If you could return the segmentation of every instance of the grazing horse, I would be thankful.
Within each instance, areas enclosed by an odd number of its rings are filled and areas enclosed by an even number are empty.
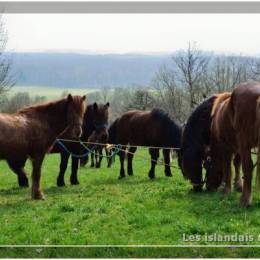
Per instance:
[[[42,163],[46,153],[59,135],[66,132],[67,135],[73,138],[79,138],[82,133],[82,127],[83,117],[85,110],[85,96],[71,96],[70,93],[67,97],[60,100],[38,105],[31,106],[21,109],[17,113],[12,115],[4,114],[0,113],[0,148],[0,158],[7,160],[9,167],[18,175],[18,181],[20,186],[28,186],[28,180],[24,168],[26,160],[30,158],[32,162],[32,199],[43,199],[43,193],[41,192],[40,185],[41,171]]]
[[[211,114],[212,107],[217,95],[214,95],[204,101],[193,111],[184,127],[182,135],[181,148],[181,166],[182,172],[184,177],[190,180],[193,186],[193,191],[202,191],[203,184],[202,171],[203,163],[207,161],[207,150],[210,144],[210,136]]]
[[[151,157],[151,167],[149,172],[149,176],[152,180],[155,176],[155,168],[159,155],[159,149],[154,147],[166,147],[163,151],[165,166],[165,176],[172,176],[169,164],[170,162],[170,148],[174,147],[179,148],[181,139],[181,130],[180,126],[170,119],[166,113],[158,109],[154,109],[151,111],[142,111],[134,110],[125,113],[112,124],[109,130],[109,142],[115,144],[122,144],[122,149],[119,153],[121,167],[119,179],[124,178],[125,176],[124,163],[126,146],[129,145],[128,156],[128,175],[133,175],[132,160],[137,147],[135,146],[151,146],[149,150]],[[179,151],[176,152],[179,156]]]
[[[81,137],[81,141],[88,141],[89,136],[94,132],[97,139],[101,141],[106,141],[108,138],[107,126],[108,122],[108,113],[109,103],[105,104],[99,104],[95,103],[87,106],[86,113],[84,114],[83,125],[83,132]],[[73,153],[72,158],[71,172],[70,181],[72,185],[79,184],[78,180],[77,175],[79,161],[79,157],[74,155],[80,155],[85,152],[85,148],[80,144],[67,141],[62,141],[69,151]],[[64,177],[70,155],[67,151],[62,148],[58,143],[56,143],[50,153],[60,153],[61,158],[59,174],[57,180],[57,186],[65,186]],[[59,137],[66,139],[66,135],[64,135]],[[81,160],[86,160],[85,158],[81,158]]]
[[[231,191],[231,167],[230,167],[232,156],[238,153],[241,159],[241,162],[244,175],[244,179],[242,191],[242,195],[240,201],[241,206],[248,206],[251,201],[251,190],[253,165],[251,157],[251,148],[258,147],[259,150],[260,138],[259,139],[260,108],[260,83],[256,82],[249,82],[238,85],[233,91],[231,95],[229,94],[226,98],[218,100],[214,106],[212,113],[213,116],[211,130],[211,144],[212,166],[209,172],[209,176],[207,182],[207,188],[210,190],[214,190],[218,188],[224,176],[226,181],[225,192],[228,193]],[[257,171],[257,178],[259,175],[259,171]]]

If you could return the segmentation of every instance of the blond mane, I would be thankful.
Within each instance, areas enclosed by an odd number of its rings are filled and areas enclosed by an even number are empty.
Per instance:
[[[231,97],[231,92],[224,92],[219,94],[218,94],[215,100],[214,101],[211,113],[211,116],[214,116],[217,109],[221,103]]]

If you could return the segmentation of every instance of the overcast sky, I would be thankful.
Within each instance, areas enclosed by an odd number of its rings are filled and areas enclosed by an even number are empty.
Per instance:
[[[188,42],[196,41],[201,49],[209,51],[244,54],[260,54],[260,28],[259,24],[260,18],[259,14],[32,14],[7,14],[3,16],[8,31],[9,39],[7,50],[12,51],[58,51],[106,53],[171,53],[179,49],[187,47]]]

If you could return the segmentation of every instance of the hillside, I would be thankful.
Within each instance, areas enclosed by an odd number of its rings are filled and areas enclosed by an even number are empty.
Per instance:
[[[119,55],[111,54],[103,55],[51,53],[9,53],[13,63],[13,70],[17,77],[17,85],[24,86],[48,86],[72,88],[83,88],[81,87],[96,88],[105,86],[122,87],[126,87],[134,85],[148,85],[161,65],[166,63],[170,60],[170,56],[164,55],[137,55],[133,54],[125,55]]]

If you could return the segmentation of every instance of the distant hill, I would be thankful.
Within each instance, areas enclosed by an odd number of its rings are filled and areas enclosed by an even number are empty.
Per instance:
[[[92,88],[96,88],[105,86],[122,87],[126,87],[134,85],[140,85],[144,86],[149,84],[160,66],[170,61],[170,56],[164,55],[133,55],[135,54],[123,55],[112,54],[106,55],[74,54],[51,53],[9,53],[13,62],[13,69],[17,77],[17,85],[28,86],[47,86],[77,88],[87,87]]]

